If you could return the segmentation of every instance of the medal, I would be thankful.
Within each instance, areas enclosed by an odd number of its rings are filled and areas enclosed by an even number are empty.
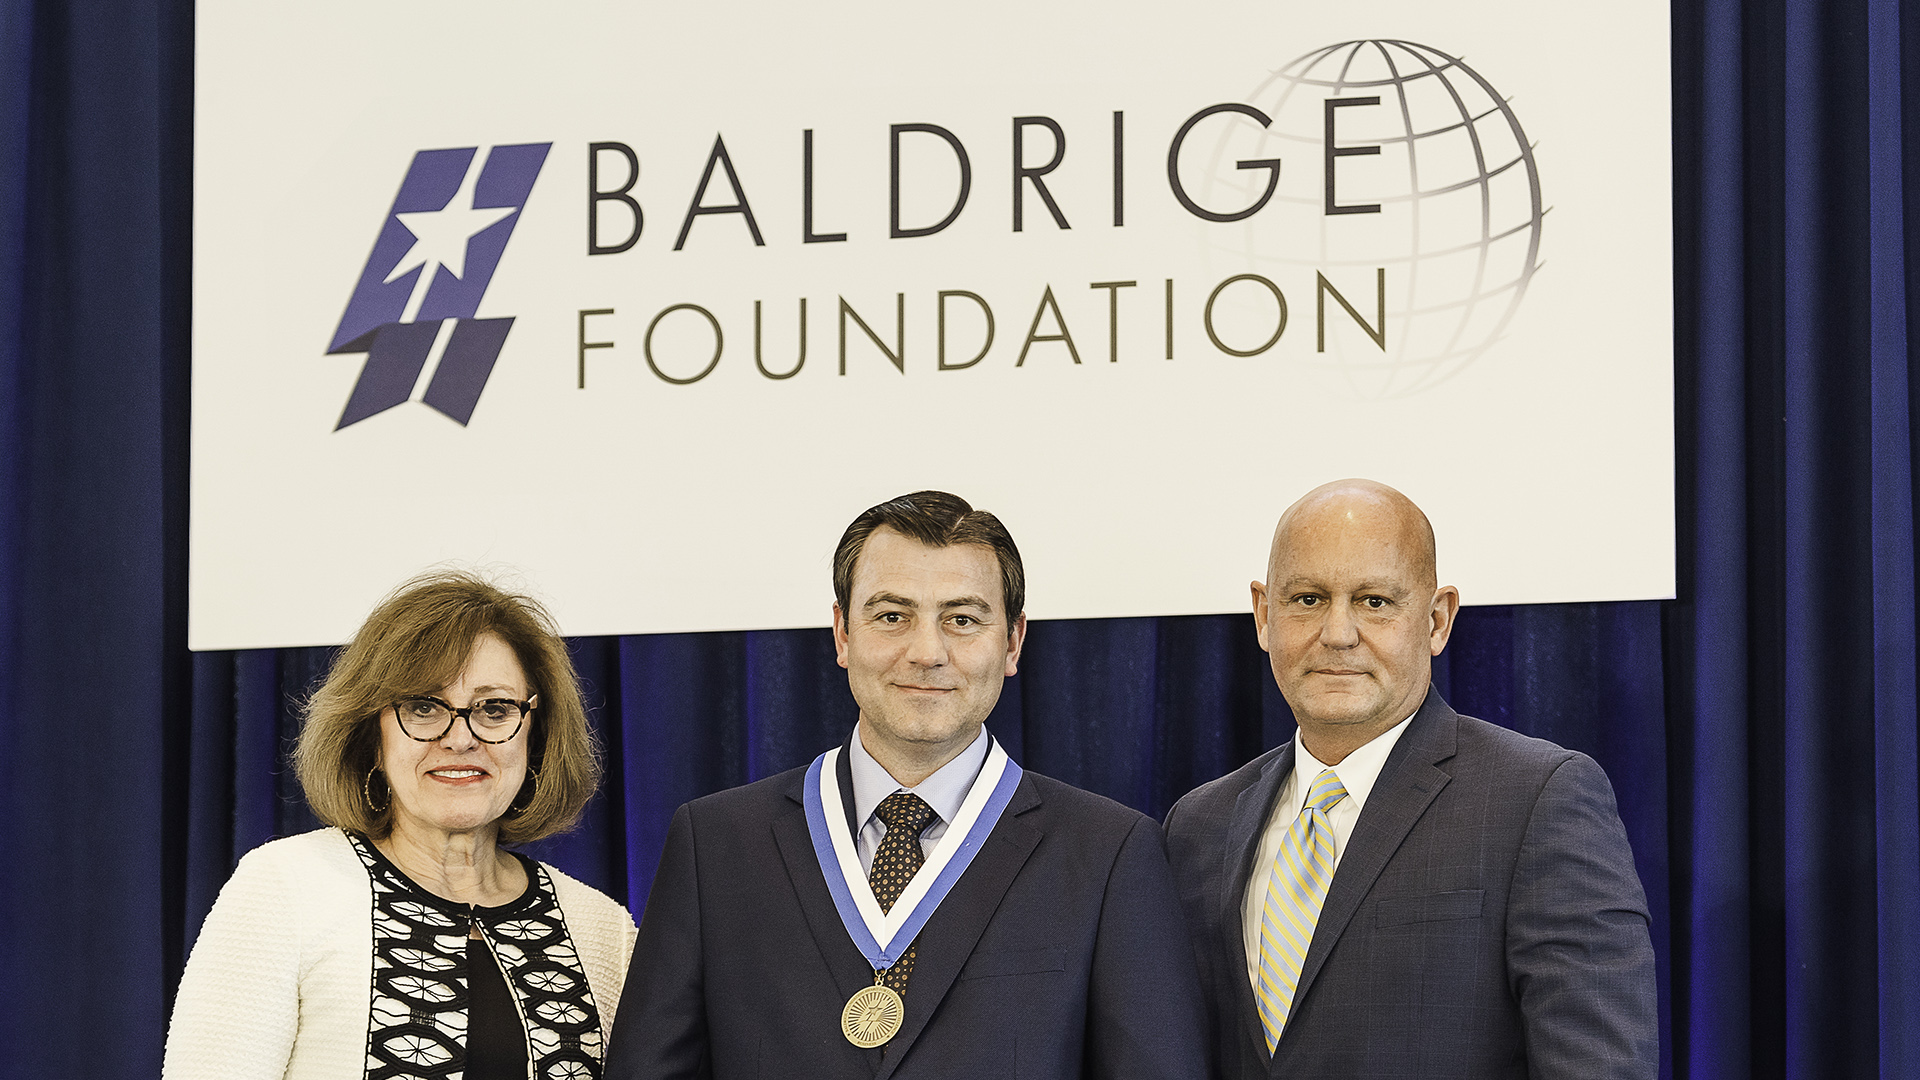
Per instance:
[[[844,1035],[852,1044],[863,1049],[879,1046],[890,1040],[900,1029],[904,1016],[904,1002],[896,992],[884,985],[877,984],[863,988],[851,997],[842,1011],[841,1026]]]
[[[1023,772],[993,740],[986,760],[950,826],[890,910],[882,913],[860,864],[835,777],[839,747],[819,755],[808,769],[803,798],[809,832],[825,881],[847,933],[878,976],[904,954],[979,851],[1012,798]],[[845,1038],[865,1049],[886,1043],[903,1027],[904,1003],[898,992],[878,983],[856,992],[842,1010],[841,1025]]]

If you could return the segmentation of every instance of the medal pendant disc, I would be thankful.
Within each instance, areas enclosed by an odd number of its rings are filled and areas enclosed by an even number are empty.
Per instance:
[[[904,1016],[904,1002],[896,992],[886,986],[877,984],[862,989],[850,998],[843,1010],[841,1020],[843,1033],[849,1042],[864,1049],[880,1046],[890,1040],[901,1028]]]

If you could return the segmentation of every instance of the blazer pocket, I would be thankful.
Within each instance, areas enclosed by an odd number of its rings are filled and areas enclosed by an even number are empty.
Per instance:
[[[1484,890],[1474,889],[1444,892],[1427,895],[1381,899],[1376,910],[1376,926],[1380,928],[1415,923],[1473,919],[1482,915]]]
[[[1066,950],[1062,947],[1047,947],[1036,949],[989,951],[972,954],[958,976],[958,981],[995,977],[1066,971]]]

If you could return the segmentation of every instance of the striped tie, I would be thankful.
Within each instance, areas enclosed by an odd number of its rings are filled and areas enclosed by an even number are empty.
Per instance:
[[[1299,816],[1283,840],[1272,869],[1262,913],[1257,1003],[1269,1053],[1273,1053],[1287,1020],[1304,960],[1334,869],[1334,838],[1327,812],[1348,794],[1338,777],[1331,769],[1322,771],[1316,779]]]

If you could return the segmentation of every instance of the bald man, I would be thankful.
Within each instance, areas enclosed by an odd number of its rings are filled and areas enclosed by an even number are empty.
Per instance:
[[[1656,987],[1646,904],[1609,782],[1591,758],[1454,712],[1431,687],[1431,661],[1446,645],[1460,601],[1456,588],[1437,585],[1433,533],[1425,515],[1401,493],[1372,481],[1345,479],[1313,490],[1285,512],[1276,528],[1265,580],[1250,585],[1259,641],[1299,725],[1293,739],[1182,798],[1165,819],[1169,852],[1198,954],[1221,1077],[1399,1078],[1652,1078],[1659,1072]]]

